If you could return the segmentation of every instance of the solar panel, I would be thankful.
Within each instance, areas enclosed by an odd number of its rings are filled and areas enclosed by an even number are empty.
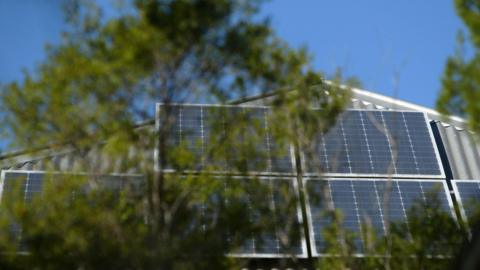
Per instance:
[[[70,175],[81,176],[85,174],[78,174],[54,172],[4,170],[1,172],[0,185],[0,202],[8,196],[13,196],[14,199],[22,198],[26,202],[31,202],[34,197],[38,196],[42,193],[44,183],[46,179],[53,180],[69,180],[67,179],[61,179]],[[114,192],[129,188],[135,192],[139,192],[144,189],[145,180],[143,175],[135,175],[119,174],[117,175],[95,175],[98,185]],[[18,240],[19,250],[24,251],[28,249],[25,244],[21,239],[22,229],[17,223],[12,223],[10,233]],[[20,194],[15,194],[15,192],[20,192]]]
[[[434,145],[433,137],[430,128],[423,113],[400,111],[387,111],[347,110],[339,116],[335,125],[325,134],[318,133],[318,138],[314,141],[314,158],[305,158],[305,175],[317,175],[321,173],[333,176],[383,176],[392,175],[396,177],[444,178],[444,173],[441,167],[438,151]]]
[[[239,186],[243,192],[241,196],[241,207],[246,209],[245,218],[246,226],[259,227],[261,231],[247,231],[247,236],[242,232],[242,245],[229,251],[229,255],[236,257],[252,257],[265,258],[288,257],[294,255],[298,257],[306,257],[307,255],[304,233],[301,223],[301,212],[298,202],[298,193],[295,183],[295,179],[289,178],[248,178],[242,177],[226,178],[218,176],[208,180],[213,184],[217,184],[225,190],[221,194],[234,194],[233,190],[238,190]],[[197,223],[193,226],[199,228],[207,228],[208,224],[215,223],[211,218],[221,216],[224,212],[212,213],[212,208],[203,204],[197,206],[202,225]],[[233,205],[233,198],[226,195],[220,198],[215,193],[211,199],[215,202],[221,200],[225,203],[225,207],[215,207],[215,211],[224,211]],[[228,228],[223,238],[227,246],[234,246],[239,232]],[[265,225],[272,225],[265,229]],[[234,207],[240,207],[236,203]]]
[[[157,127],[160,128],[161,124],[168,127],[167,136],[168,154],[172,153],[176,157],[175,149],[184,149],[193,154],[193,160],[186,165],[178,164],[172,157],[163,168],[164,171],[171,171],[179,168],[189,171],[196,171],[209,169],[218,172],[250,172],[262,174],[292,174],[294,170],[290,146],[277,143],[271,130],[269,118],[270,108],[264,107],[227,106],[204,105],[158,105],[158,115],[163,114],[168,116],[166,120],[160,116],[157,117]]]
[[[474,223],[480,221],[480,180],[451,180],[452,184],[457,203],[458,202],[462,218],[465,222],[470,223]]]
[[[454,217],[451,199],[445,182],[441,180],[389,180],[336,179],[326,180],[306,179],[304,181],[307,192],[307,215],[310,228],[310,236],[313,256],[322,256],[328,253],[329,244],[325,237],[326,230],[333,224],[333,218],[328,214],[328,209],[334,209],[339,211],[344,219],[338,224],[353,235],[353,245],[359,254],[363,253],[364,243],[361,232],[367,225],[379,235],[385,235],[386,227],[386,221],[393,222],[406,222],[409,210],[415,202],[426,199],[426,195],[430,192],[436,192],[442,209]],[[388,208],[385,207],[384,198],[388,201]],[[388,219],[383,218],[388,214]],[[386,193],[389,197],[384,197]]]
[[[57,180],[62,180],[62,178],[71,175],[82,177],[85,174],[78,174],[54,172],[36,171],[25,171],[3,170],[1,175],[0,184],[0,200],[5,195],[14,192],[15,188],[19,188],[19,191],[26,202],[30,202],[33,198],[41,193],[43,189],[44,180],[48,177],[48,179]],[[137,190],[141,189],[145,182],[144,176],[140,175],[116,174],[118,175],[99,175],[95,176],[97,183],[101,186],[113,191],[118,191],[128,187]]]

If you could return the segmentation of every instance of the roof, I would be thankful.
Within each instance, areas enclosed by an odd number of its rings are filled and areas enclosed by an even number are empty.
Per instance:
[[[432,109],[398,99],[356,88],[352,88],[352,97],[348,108],[358,109],[381,110],[402,110],[424,112],[429,120],[441,155],[447,178],[452,179],[480,179],[480,146],[478,143],[475,134],[467,129],[467,124],[465,120],[459,117],[447,117]],[[47,160],[53,163],[55,169],[62,170],[67,170],[74,167],[75,161],[75,156],[74,151],[70,150],[55,151],[47,148],[31,152],[22,151],[17,154],[12,154],[0,156],[0,169],[32,170],[43,170],[45,167],[45,161]],[[263,105],[268,104],[276,92],[272,92],[246,98],[232,102],[234,104],[240,104]],[[96,160],[105,166],[111,167],[113,162],[104,160],[96,154]],[[154,122],[150,120],[150,125]]]

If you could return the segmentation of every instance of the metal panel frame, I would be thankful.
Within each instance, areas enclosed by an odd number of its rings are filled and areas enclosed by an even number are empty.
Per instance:
[[[457,220],[452,199],[446,181],[439,179],[400,179],[396,178],[392,179],[365,179],[333,178],[323,178],[307,177],[303,179],[303,186],[306,187],[307,181],[331,181],[340,180],[347,181],[345,180],[358,181],[368,181],[372,182],[379,181],[416,182],[433,182],[440,183],[443,185],[452,217]],[[315,242],[315,238],[313,232],[313,219],[311,214],[310,199],[306,191],[305,197],[305,201],[307,213],[307,222],[309,229],[309,236],[312,257],[329,257],[336,256],[333,254],[319,253],[316,246]],[[366,255],[362,253],[354,253],[353,256],[356,257],[366,257]]]
[[[433,132],[432,127],[428,118],[426,112],[421,112],[424,116],[425,121],[427,126],[427,129],[429,133],[432,144],[433,150],[434,148],[435,155],[437,159],[437,163],[439,167],[440,172],[440,176],[436,176],[439,178],[445,179],[446,177],[445,170],[443,166],[442,160],[439,152],[438,145],[435,139]]]

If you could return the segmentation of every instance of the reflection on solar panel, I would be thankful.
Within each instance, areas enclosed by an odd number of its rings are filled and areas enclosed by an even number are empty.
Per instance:
[[[218,211],[225,211],[230,207],[245,209],[246,220],[242,220],[243,227],[256,227],[260,225],[261,231],[246,232],[252,236],[244,239],[245,235],[229,229],[223,238],[226,246],[234,246],[236,237],[241,236],[243,245],[230,251],[230,255],[237,257],[260,257],[267,258],[295,256],[302,257],[307,257],[306,245],[303,230],[300,224],[301,214],[298,204],[298,197],[294,179],[284,178],[240,178],[226,178],[216,177],[211,179],[213,184],[216,180],[218,185],[224,189],[224,196],[221,200],[217,194],[213,194],[210,200],[214,202],[213,208],[205,203],[198,207],[201,217],[200,224],[192,225],[198,228],[208,228],[209,224],[216,223],[212,218],[219,218],[223,213]],[[225,194],[235,194],[234,190],[239,189],[245,192],[237,200]],[[219,200],[223,201],[225,207],[218,207]]]
[[[315,144],[315,157],[306,160],[306,171],[307,175],[322,173],[333,175],[353,175],[380,176],[391,175],[404,177],[409,176],[432,178],[444,177],[444,173],[439,165],[440,160],[436,149],[433,144],[431,133],[423,113],[415,112],[350,110],[343,113],[337,121],[336,125],[325,134],[320,134]]]
[[[459,204],[461,215],[465,222],[472,222],[472,219],[478,220],[480,217],[480,180],[452,180],[453,189],[455,193],[456,200]]]
[[[42,171],[14,171],[4,170],[2,173],[0,187],[0,198],[3,198],[7,194],[12,193],[17,187],[26,202],[30,202],[34,196],[38,195],[42,192],[43,184],[45,179],[58,180],[62,180],[62,177],[68,177],[69,175],[84,176],[81,174],[57,173],[50,173]],[[95,176],[98,184],[99,185],[113,191],[118,191],[127,187],[138,190],[144,185],[144,176],[140,175],[130,175],[120,174],[118,175],[99,175]]]
[[[343,228],[354,234],[353,241],[358,253],[362,253],[363,247],[363,240],[361,236],[362,228],[368,225],[379,235],[385,235],[385,222],[406,222],[409,210],[415,202],[425,202],[428,194],[436,194],[441,204],[441,208],[453,217],[452,206],[446,183],[440,180],[353,180],[317,180],[307,179],[305,183],[307,194],[307,215],[309,219],[312,248],[312,253],[317,256],[328,253],[328,244],[322,234],[333,224],[331,215],[327,215],[329,209],[339,210],[343,218],[340,224]],[[385,194],[388,194],[388,212],[383,202]],[[383,218],[388,213],[388,219]]]
[[[201,170],[209,167],[215,171],[222,172],[229,172],[242,171],[257,172],[262,174],[293,173],[292,159],[289,146],[280,146],[276,142],[269,126],[269,108],[262,107],[189,105],[159,105],[159,113],[169,115],[168,119],[165,123],[169,126],[168,145],[169,152],[181,146],[194,155],[193,161],[184,168],[188,170]],[[176,165],[173,159],[163,169],[168,170],[181,168],[181,165]]]

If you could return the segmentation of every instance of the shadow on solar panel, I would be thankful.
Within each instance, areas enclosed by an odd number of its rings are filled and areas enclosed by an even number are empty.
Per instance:
[[[120,202],[133,201],[137,200],[144,191],[145,185],[145,178],[140,175],[93,175],[37,171],[2,171],[1,196],[1,205],[0,218],[2,225],[11,228],[2,231],[2,237],[9,238],[10,247],[6,247],[2,250],[16,249],[18,242],[20,251],[27,251],[31,243],[42,239],[36,239],[37,233],[41,234],[45,226],[53,225],[52,219],[61,218],[75,219],[75,211],[100,211],[92,216],[99,214],[104,214],[117,208]],[[70,218],[66,209],[72,209]]]
[[[460,212],[463,220],[470,230],[476,230],[480,223],[480,185],[478,180],[453,180],[452,182],[456,198],[459,204]]]
[[[464,235],[452,212],[452,205],[445,188],[445,184],[439,181],[428,181],[396,180],[391,182],[378,180],[336,180],[308,180],[306,184],[308,189],[310,237],[314,256],[325,257],[320,261],[341,259],[348,261],[356,257],[367,257],[379,263],[386,258],[393,260],[407,256],[419,256],[423,258],[454,256],[458,251],[456,247],[464,240]]]
[[[466,199],[462,206],[465,213],[465,216],[466,220],[471,228],[471,229],[475,229],[480,223],[480,203],[477,199],[469,198],[471,199]]]
[[[175,233],[184,237],[204,238],[211,246],[199,247],[205,255],[212,254],[213,250],[220,250],[234,257],[261,257],[265,258],[288,257],[306,257],[305,241],[299,220],[300,214],[298,206],[298,201],[292,179],[249,178],[241,177],[213,176],[177,176],[171,175],[172,187],[179,188],[178,192],[189,198],[176,209],[175,216],[176,220]]]
[[[220,106],[194,105],[161,105],[159,118],[160,136],[164,140],[166,145],[160,149],[160,156],[166,159],[161,169],[165,171],[209,171],[213,172],[270,174],[275,173],[293,173],[293,168],[289,145],[278,143],[269,125],[270,109],[263,107]],[[168,113],[170,116],[161,116]]]

